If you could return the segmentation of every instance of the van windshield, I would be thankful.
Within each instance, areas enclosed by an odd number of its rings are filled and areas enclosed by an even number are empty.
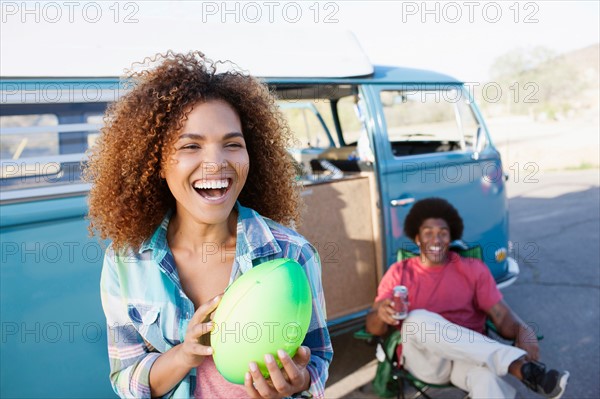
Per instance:
[[[445,90],[387,90],[381,91],[380,96],[389,140],[395,156],[403,156],[424,153],[474,149],[479,130],[479,124],[464,93],[458,88]],[[403,142],[415,143],[402,145]]]

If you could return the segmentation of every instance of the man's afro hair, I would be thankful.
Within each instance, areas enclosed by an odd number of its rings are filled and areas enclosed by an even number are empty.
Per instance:
[[[433,218],[445,220],[450,229],[451,241],[461,239],[464,227],[463,221],[458,212],[449,202],[441,198],[427,198],[418,201],[413,205],[405,220],[404,227],[404,233],[413,241],[419,233],[419,228],[426,219]]]

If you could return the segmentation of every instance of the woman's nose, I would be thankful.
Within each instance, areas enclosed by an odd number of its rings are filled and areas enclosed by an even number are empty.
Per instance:
[[[223,151],[217,148],[207,148],[203,155],[202,164],[203,168],[206,173],[215,173],[219,171],[225,167],[227,163],[225,155]]]

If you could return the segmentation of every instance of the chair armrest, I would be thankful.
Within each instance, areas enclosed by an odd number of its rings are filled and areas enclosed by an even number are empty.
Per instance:
[[[362,328],[354,333],[353,336],[355,339],[366,340],[371,340],[376,337],[376,336],[366,331],[366,328],[362,327],[364,328]]]

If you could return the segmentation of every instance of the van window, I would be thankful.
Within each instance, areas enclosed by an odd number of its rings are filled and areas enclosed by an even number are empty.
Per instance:
[[[307,148],[324,149],[336,145],[334,138],[329,129],[330,124],[326,123],[325,118],[330,119],[329,103],[304,100],[302,101],[291,101],[285,100],[278,103],[280,109],[284,115],[293,134],[294,138],[294,147],[300,149]]]
[[[443,90],[389,90],[381,92],[381,100],[388,134],[393,154],[398,157],[428,153],[473,149],[477,136],[479,125],[463,92],[459,88]]]
[[[363,124],[358,114],[358,90],[356,86],[343,85],[322,87],[317,85],[297,87],[287,86],[279,92],[279,96],[286,100],[280,100],[278,104],[288,123],[294,138],[293,146],[288,150],[297,163],[297,169],[307,180],[334,178],[338,178],[348,173],[355,173],[359,171],[356,146],[361,133]]]
[[[104,114],[86,114],[85,119],[87,124],[99,126],[103,125],[103,120]],[[87,147],[89,148],[93,147],[100,134],[99,130],[94,132],[88,132],[87,139]]]
[[[356,145],[359,139],[360,135],[364,128],[364,125],[359,116],[358,103],[359,99],[358,94],[354,96],[348,96],[338,99],[337,108],[344,139],[346,145]]]
[[[95,140],[98,136],[102,117],[98,112],[78,114],[73,112],[67,113],[60,113],[21,114],[22,109],[15,109],[15,115],[1,115],[0,120],[1,133],[0,138],[0,152],[1,156],[0,171],[0,187],[3,192],[24,189],[49,187],[59,185],[84,183],[81,179],[81,168],[86,159],[85,151],[94,144]]]
[[[0,137],[0,153],[2,161],[10,159],[14,160],[26,157],[58,154],[58,138],[56,134],[49,129],[45,131],[38,129],[41,127],[58,125],[58,118],[52,114],[42,114],[38,115],[22,115],[0,116],[0,127],[2,130]],[[39,130],[34,134],[8,134],[7,132],[15,131],[16,132],[29,127],[35,127]]]

